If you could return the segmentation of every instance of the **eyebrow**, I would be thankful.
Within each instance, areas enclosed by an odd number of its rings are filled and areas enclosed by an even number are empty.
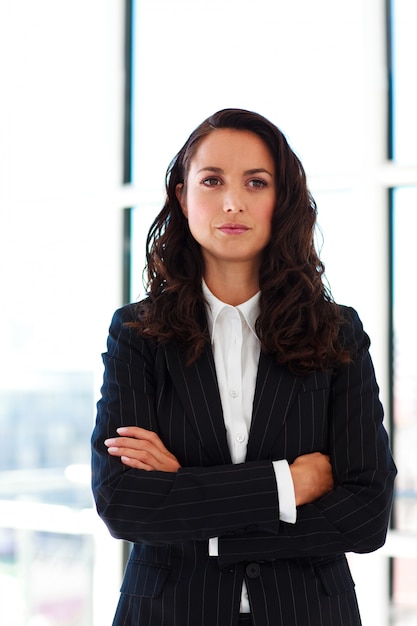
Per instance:
[[[245,175],[252,175],[262,173],[266,173],[272,177],[272,173],[267,170],[268,169],[262,168],[251,168],[253,169],[246,170],[242,173]],[[213,166],[209,166],[201,168],[196,172],[199,173],[206,171],[222,174],[224,173],[224,170],[221,168]]]

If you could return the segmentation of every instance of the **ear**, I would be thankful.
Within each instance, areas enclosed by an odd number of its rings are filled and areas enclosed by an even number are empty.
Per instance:
[[[185,199],[184,187],[184,183],[178,183],[176,186],[175,193],[178,201],[181,207],[183,213],[186,218],[188,217],[187,209]]]

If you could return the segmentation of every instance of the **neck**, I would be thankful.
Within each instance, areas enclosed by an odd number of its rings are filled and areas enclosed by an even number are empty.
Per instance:
[[[236,306],[245,302],[255,295],[259,290],[259,283],[258,272],[247,272],[240,264],[237,268],[229,265],[224,268],[214,268],[206,269],[204,275],[204,279],[211,292],[221,301],[233,306]]]

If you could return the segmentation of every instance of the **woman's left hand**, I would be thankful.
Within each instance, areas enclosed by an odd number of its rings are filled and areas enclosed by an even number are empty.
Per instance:
[[[156,433],[136,426],[122,427],[117,429],[119,437],[108,439],[104,442],[108,449],[108,453],[113,456],[118,456],[124,465],[137,469],[143,469],[148,471],[155,470],[167,472],[177,472],[181,466],[175,456],[169,452]]]

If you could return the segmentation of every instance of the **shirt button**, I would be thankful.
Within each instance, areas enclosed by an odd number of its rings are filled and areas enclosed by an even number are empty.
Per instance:
[[[246,568],[246,573],[249,578],[255,578],[259,577],[260,573],[260,567],[258,563],[250,563]]]
[[[231,389],[233,390],[230,390],[230,393],[231,397],[235,398],[239,396],[239,391],[235,389]]]
[[[246,439],[245,435],[241,433],[238,433],[235,438],[238,443],[244,443]]]

